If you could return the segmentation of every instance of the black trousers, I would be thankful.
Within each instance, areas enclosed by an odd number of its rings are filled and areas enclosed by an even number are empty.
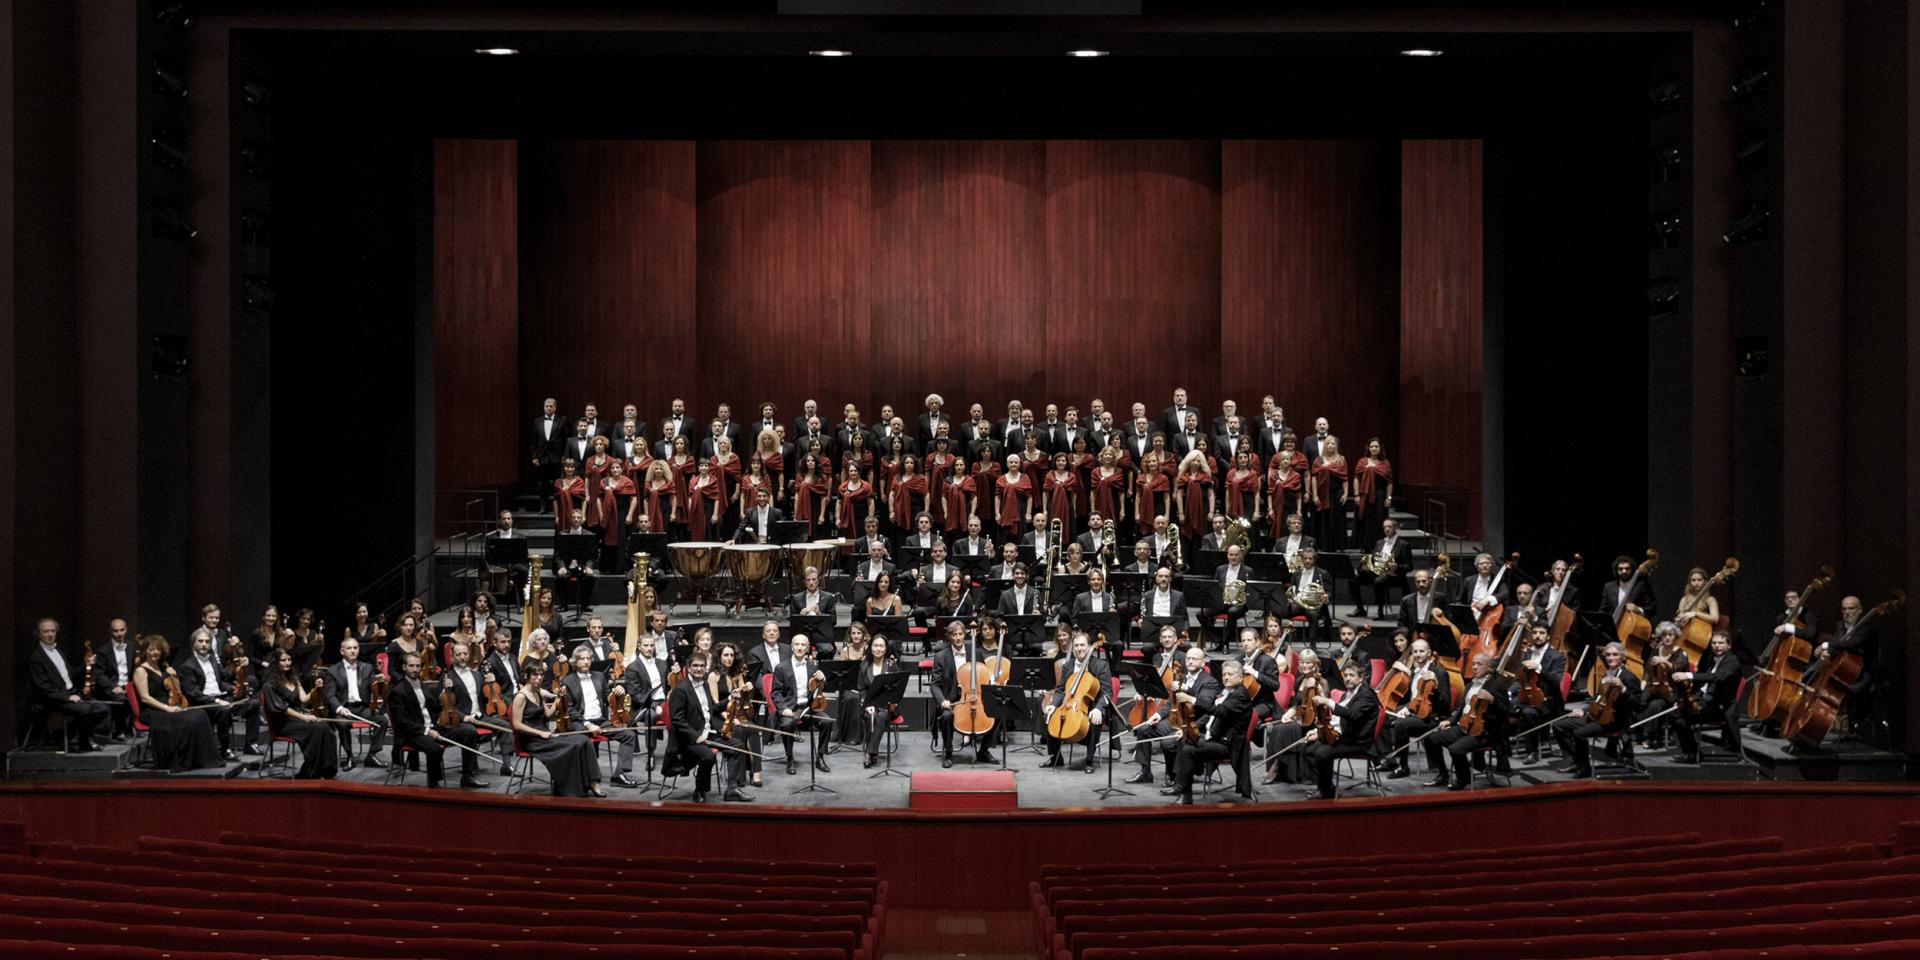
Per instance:
[[[1204,634],[1217,636],[1217,641],[1222,648],[1226,647],[1237,625],[1246,612],[1247,606],[1243,603],[1229,606],[1217,602],[1208,605],[1203,611],[1200,625]],[[1216,627],[1216,618],[1223,614],[1227,617],[1225,622]]]
[[[1100,741],[1106,721],[1110,719],[1106,711],[1102,710],[1102,724],[1091,724],[1083,739],[1076,742],[1086,747],[1085,764],[1091,766],[1099,752]],[[1059,758],[1061,751],[1061,742],[1050,735],[1043,734],[1043,738],[1048,748],[1050,758]]]
[[[820,713],[794,717],[776,716],[775,728],[779,730],[796,733],[803,731],[807,732],[813,757],[818,758],[825,755],[825,748],[835,724],[834,718]],[[790,764],[794,759],[796,737],[782,737],[786,759]]]
[[[1172,780],[1177,754],[1182,742],[1174,737],[1172,727],[1164,717],[1133,732],[1137,740],[1164,738],[1155,743],[1136,743],[1133,749],[1133,755],[1142,773],[1151,776],[1153,753],[1160,753],[1167,778]]]
[[[1471,779],[1470,754],[1485,742],[1484,738],[1467,735],[1460,727],[1450,727],[1430,735],[1423,741],[1429,768],[1437,774],[1445,774],[1447,769],[1446,757],[1451,755],[1453,763],[1453,777],[1456,782],[1465,783]]]
[[[1431,717],[1423,718],[1410,714],[1404,717],[1394,718],[1387,728],[1390,748],[1399,749],[1414,739],[1428,733],[1436,727],[1438,721]],[[1402,771],[1408,767],[1407,751],[1403,751],[1398,754],[1393,762]],[[1431,744],[1437,734],[1422,742],[1423,746]]]
[[[92,701],[61,701],[41,701],[48,715],[59,715],[65,718],[69,739],[84,750],[93,749],[92,739],[96,726],[109,721],[111,714],[107,703]]]
[[[382,717],[374,714],[365,703],[349,703],[344,705],[344,709],[356,717],[365,719],[370,725],[368,729],[368,756],[377,756],[383,748],[387,734],[387,726]],[[342,752],[350,760],[353,755],[353,728],[346,725],[335,725]]]
[[[1584,715],[1580,716],[1569,715],[1560,719],[1550,728],[1563,750],[1583,771],[1591,769],[1591,754],[1589,738],[1608,734],[1625,728],[1626,724],[1618,721],[1613,725],[1605,726],[1587,719]]]
[[[862,711],[865,727],[865,753],[872,758],[878,755],[880,743],[893,719],[898,713],[887,710],[883,705],[866,708]]]
[[[1322,796],[1333,796],[1333,767],[1335,760],[1344,757],[1365,757],[1368,753],[1368,746],[1363,743],[1351,743],[1343,741],[1332,745],[1316,742],[1295,752],[1303,750],[1315,770],[1317,786]]]
[[[1230,747],[1227,743],[1211,740],[1204,740],[1196,744],[1184,744],[1178,748],[1173,765],[1173,776],[1180,795],[1191,799],[1193,781],[1203,766],[1210,765],[1229,758],[1231,754]]]

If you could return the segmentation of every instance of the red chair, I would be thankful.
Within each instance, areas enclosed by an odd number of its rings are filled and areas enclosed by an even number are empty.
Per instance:
[[[285,755],[279,758],[278,762],[287,768],[287,776],[291,777],[293,772],[293,753],[298,744],[296,740],[279,732],[278,725],[272,721],[272,714],[266,710],[265,690],[257,694],[261,713],[269,718],[268,728],[269,738],[266,756],[258,769],[258,778],[267,778],[268,770],[275,765],[276,745],[286,744]]]
[[[142,704],[138,695],[134,680],[129,679],[123,690],[131,712],[131,725],[137,737],[129,748],[129,763],[134,764],[150,758],[146,756],[150,751],[150,729],[141,719]]]
[[[1390,666],[1389,662],[1383,658],[1374,658],[1369,661],[1370,675],[1369,686],[1377,688],[1385,676]]]

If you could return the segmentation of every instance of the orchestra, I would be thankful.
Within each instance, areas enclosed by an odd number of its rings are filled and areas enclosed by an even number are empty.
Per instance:
[[[461,787],[487,789],[479,765],[540,761],[556,796],[605,796],[603,784],[636,789],[635,755],[662,750],[661,774],[691,776],[693,798],[748,802],[777,740],[786,776],[829,774],[834,750],[861,748],[865,767],[894,762],[907,726],[930,733],[931,761],[993,763],[993,750],[1024,734],[1045,743],[1047,768],[1133,762],[1126,784],[1156,784],[1182,804],[1218,761],[1234,760],[1236,795],[1289,780],[1331,798],[1340,760],[1373,767],[1384,781],[1466,790],[1474,772],[1556,763],[1570,777],[1595,775],[1594,744],[1625,766],[1640,752],[1699,764],[1704,730],[1738,754],[1745,728],[1807,745],[1870,714],[1879,673],[1879,607],[1845,595],[1825,620],[1807,602],[1834,574],[1789,591],[1776,621],[1744,630],[1769,642],[1756,655],[1716,591],[1739,564],[1691,568],[1678,601],[1662,607],[1652,586],[1659,553],[1616,557],[1584,594],[1578,553],[1526,569],[1519,556],[1477,552],[1464,576],[1396,506],[1396,474],[1378,437],[1351,461],[1324,416],[1302,438],[1270,396],[1251,419],[1229,400],[1209,419],[1178,389],[1156,422],[1143,402],[1126,409],[1012,402],[998,421],[971,403],[963,420],[935,393],[903,418],[888,404],[871,427],[852,403],[827,427],[813,399],[789,422],[764,402],[744,424],[722,403],[703,424],[681,399],[656,423],[629,404],[616,424],[590,404],[570,424],[550,397],[530,421],[534,492],[558,528],[595,536],[592,562],[563,566],[539,549],[506,582],[479,575],[470,601],[432,616],[416,597],[399,610],[347,603],[336,635],[313,609],[264,608],[255,628],[235,634],[217,603],[204,606],[183,650],[114,618],[101,641],[67,652],[53,620],[42,620],[28,665],[30,720],[75,753],[146,736],[151,764],[174,771],[254,761],[271,739],[291,739],[302,779],[425,760],[429,787],[441,784],[445,750],[461,751]],[[583,632],[553,591],[570,585],[584,615],[598,576],[647,575],[643,543],[661,580],[691,581],[678,549],[774,551],[754,597],[778,612],[749,653],[678,609],[632,603],[626,645],[595,615]],[[718,576],[728,617],[738,618],[749,573],[729,566]],[[994,717],[994,685],[1026,699],[1031,719]],[[903,671],[920,675],[908,697],[880,696]],[[506,509],[490,539],[530,535]],[[1018,670],[1021,656],[1043,650],[1052,670]],[[1139,689],[1136,666],[1150,667],[1162,690]],[[1237,761],[1257,748],[1264,770]]]

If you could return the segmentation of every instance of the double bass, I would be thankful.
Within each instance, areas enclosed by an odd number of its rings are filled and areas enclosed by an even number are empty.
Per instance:
[[[1545,622],[1549,628],[1549,645],[1563,654],[1567,653],[1567,638],[1575,623],[1576,617],[1574,610],[1564,604],[1564,591],[1561,602],[1556,602],[1546,612]],[[1584,564],[1582,554],[1575,553],[1567,569],[1565,582],[1570,586],[1575,575],[1580,572]]]
[[[1788,612],[1785,623],[1794,626],[1794,634],[1775,634],[1760,656],[1751,694],[1747,706],[1747,716],[1763,722],[1783,722],[1797,704],[1801,695],[1800,679],[1804,676],[1813,659],[1813,642],[1798,632],[1806,628],[1802,615],[1810,596],[1831,583],[1834,573],[1832,566],[1822,566],[1819,574],[1799,593],[1799,603]]]
[[[1828,658],[1819,665],[1811,679],[1802,684],[1802,696],[1782,727],[1782,735],[1801,748],[1817,749],[1835,724],[1850,688],[1864,675],[1865,663],[1856,650],[1831,650]],[[1869,620],[1899,609],[1904,605],[1904,592],[1896,591],[1892,597],[1869,610],[1849,630],[1857,630]],[[1834,639],[1844,639],[1844,633]]]
[[[1696,615],[1685,622],[1680,647],[1688,653],[1690,661],[1698,661],[1705,653],[1710,645],[1712,634],[1717,625],[1703,617]],[[1702,590],[1682,612],[1699,614],[1714,586],[1723,583],[1739,570],[1739,560],[1728,556],[1720,570],[1713,575]]]
[[[1646,559],[1637,566],[1629,581],[1621,589],[1619,605],[1614,617],[1617,639],[1625,650],[1627,668],[1641,676],[1645,646],[1651,637],[1652,624],[1644,612],[1637,612],[1628,608],[1631,596],[1640,581],[1658,568],[1660,554],[1650,547],[1646,552]],[[1594,670],[1601,670],[1601,664],[1596,662]]]

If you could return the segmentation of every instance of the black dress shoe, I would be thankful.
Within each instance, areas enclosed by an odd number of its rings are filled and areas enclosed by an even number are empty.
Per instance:
[[[460,784],[462,788],[475,789],[485,789],[491,786],[491,781],[478,776],[461,777]],[[614,782],[618,783],[621,778],[616,777]]]
[[[1179,795],[1182,791],[1175,786],[1169,785],[1159,791],[1160,795],[1165,796],[1174,796]]]
[[[785,767],[787,775],[792,776],[797,775],[797,764],[790,758],[786,763],[786,767]]]
[[[1425,781],[1423,785],[1427,787],[1433,788],[1446,787],[1450,782],[1450,778],[1443,772]]]
[[[738,790],[728,790],[723,795],[723,801],[727,802],[746,803],[754,802],[752,798]]]
[[[940,757],[940,769],[944,770],[953,765],[953,757]]]
[[[698,804],[706,803],[708,800],[708,794],[703,792],[696,792],[692,795],[691,802]]]
[[[1087,774],[1092,774],[1096,772],[1096,768],[1093,761],[1089,760],[1082,767],[1083,772]]]
[[[1141,772],[1127,779],[1123,782],[1130,785],[1144,785],[1154,783],[1151,773]]]
[[[1511,775],[1512,769],[1509,761],[1506,757],[1501,757],[1496,761],[1495,772],[1501,775]]]
[[[1406,768],[1396,768],[1386,776],[1389,779],[1402,779],[1410,777],[1410,770]]]
[[[1064,766],[1064,760],[1057,754],[1052,756],[1040,766],[1043,768],[1055,768]]]
[[[1173,802],[1174,805],[1193,805],[1193,800],[1191,794],[1180,794]]]
[[[822,773],[830,773],[831,771],[824,755],[814,758],[813,765],[816,770]]]
[[[1521,762],[1526,765],[1533,765],[1541,762],[1541,755],[1537,752],[1530,752],[1521,757]]]
[[[990,750],[983,749],[976,752],[975,757],[977,763],[986,764],[990,764],[994,763],[994,757]]]
[[[1562,774],[1573,775],[1577,774],[1582,768],[1581,764],[1570,762],[1559,767],[1555,768],[1555,772]]]
[[[1672,763],[1687,765],[1696,765],[1700,762],[1697,756],[1690,756],[1684,755],[1672,758]]]
[[[878,758],[873,755],[867,755],[863,760],[863,768],[871,768],[878,762]]]
[[[366,766],[377,768],[383,768],[387,765],[378,755],[370,755],[362,761]]]
[[[355,761],[351,758],[347,758],[341,764],[341,769],[345,771],[352,771],[355,767]],[[223,751],[223,758],[229,763],[237,761],[238,757],[230,751]]]
[[[618,774],[610,780],[614,785],[622,788],[631,789],[635,789],[639,787],[639,783],[626,774]]]
[[[241,751],[243,755],[257,757],[263,755],[257,745],[249,743]]]
[[[1328,790],[1316,790],[1315,797],[1320,800],[1330,800],[1334,799],[1336,795],[1334,791]]]
[[[1470,782],[1455,780],[1446,787],[1449,792],[1465,791],[1468,787]]]

